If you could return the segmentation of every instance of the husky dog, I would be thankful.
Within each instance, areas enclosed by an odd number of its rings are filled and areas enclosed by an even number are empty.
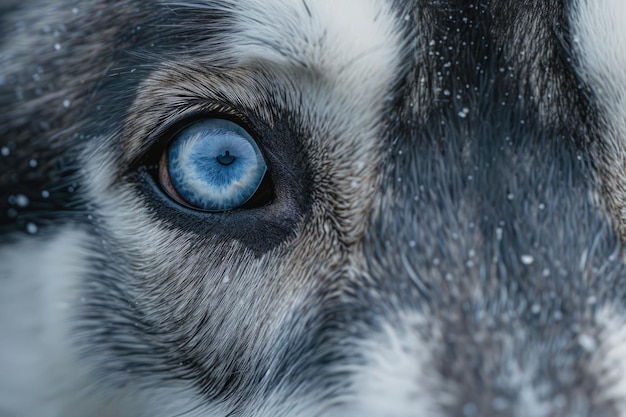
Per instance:
[[[167,416],[326,417],[613,417],[626,416],[626,272],[620,246],[626,235],[626,4],[621,0],[180,0],[3,1],[0,9],[0,415],[4,417],[163,417]]]

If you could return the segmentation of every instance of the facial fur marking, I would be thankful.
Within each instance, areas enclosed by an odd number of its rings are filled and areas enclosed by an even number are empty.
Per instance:
[[[84,402],[87,392],[84,388],[85,369],[75,362],[76,351],[71,326],[76,319],[75,312],[77,287],[84,272],[89,267],[86,258],[88,252],[82,247],[88,240],[84,231],[67,228],[43,241],[35,242],[25,239],[19,241],[10,249],[4,248],[0,253],[0,275],[3,286],[0,296],[0,312],[2,317],[11,317],[11,326],[3,326],[3,335],[0,339],[0,367],[6,373],[15,376],[10,380],[0,379],[0,411],[15,415],[22,415],[24,405],[29,404],[27,415],[47,416],[50,410],[67,407],[60,399],[71,393],[73,405],[80,409]],[[46,355],[41,355],[41,348],[46,349]],[[47,378],[41,378],[40,370]],[[23,282],[30,282],[25,288]]]
[[[617,220],[618,230],[623,238],[626,238],[626,160],[623,156],[626,151],[626,33],[623,29],[626,18],[626,3],[620,0],[577,0],[572,7],[572,25],[574,49],[578,59],[580,75],[592,91],[594,103],[602,109],[602,127],[604,131],[600,137],[600,172],[609,206]]]
[[[611,311],[609,307],[605,307],[598,312],[598,322],[602,330],[598,336],[598,340],[591,338],[591,346],[594,351],[592,366],[603,371],[601,374],[603,378],[600,382],[604,389],[599,392],[600,399],[604,401],[613,401],[619,403],[620,417],[626,416],[626,325],[624,317],[620,313]]]
[[[323,417],[359,416],[366,417],[390,416],[399,417],[428,416],[440,416],[444,409],[452,403],[458,387],[443,381],[435,368],[431,354],[433,343],[439,343],[440,334],[424,330],[426,337],[417,328],[428,328],[428,324],[423,323],[423,317],[405,315],[397,323],[391,324],[385,323],[381,325],[381,333],[363,342],[355,351],[365,352],[365,359],[363,365],[355,365],[349,370],[352,375],[352,393],[342,398],[343,404],[328,411]]]

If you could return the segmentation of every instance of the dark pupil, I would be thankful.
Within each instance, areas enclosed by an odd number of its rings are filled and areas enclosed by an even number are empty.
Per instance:
[[[236,158],[236,156],[231,155],[229,151],[227,149],[224,153],[220,154],[216,157],[217,160],[220,164],[228,166],[234,162]]]

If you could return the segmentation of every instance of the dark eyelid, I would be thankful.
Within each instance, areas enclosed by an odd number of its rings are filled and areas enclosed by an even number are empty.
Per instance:
[[[249,117],[227,105],[219,103],[208,103],[201,106],[191,106],[187,109],[179,110],[177,114],[155,128],[151,132],[147,137],[143,139],[147,150],[133,159],[129,165],[129,171],[136,171],[140,166],[149,165],[158,165],[162,153],[171,141],[176,137],[178,133],[198,120],[212,118],[219,118],[231,121],[243,127],[254,139],[262,148],[262,141],[259,140],[260,137]]]

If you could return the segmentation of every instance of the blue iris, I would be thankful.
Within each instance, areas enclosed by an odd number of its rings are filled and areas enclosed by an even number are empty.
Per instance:
[[[170,147],[167,166],[172,184],[181,197],[191,205],[206,211],[223,211],[236,208],[242,205],[254,195],[263,180],[267,167],[259,148],[252,137],[239,125],[224,119],[207,119],[195,123],[180,132]]]

